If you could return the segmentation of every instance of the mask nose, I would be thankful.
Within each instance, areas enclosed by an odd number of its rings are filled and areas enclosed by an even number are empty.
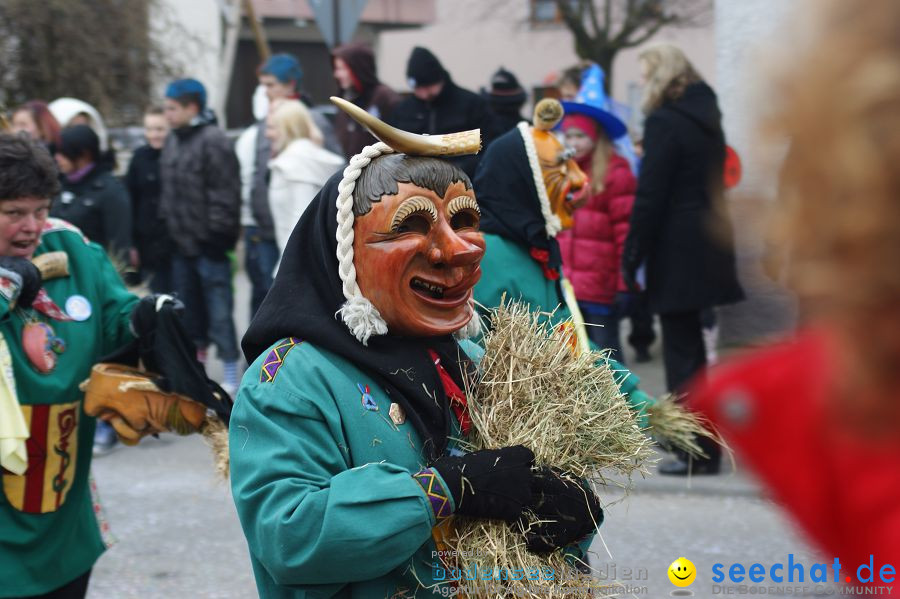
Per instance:
[[[428,253],[429,262],[435,267],[440,268],[445,266],[454,267],[461,267],[476,264],[480,261],[484,253],[484,248],[469,242],[444,223],[440,230],[433,246]]]

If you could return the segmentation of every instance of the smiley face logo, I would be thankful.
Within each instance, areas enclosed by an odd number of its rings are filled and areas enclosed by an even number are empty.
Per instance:
[[[668,576],[673,585],[680,587],[686,587],[692,584],[696,577],[696,569],[693,563],[684,557],[680,557],[668,567]]]

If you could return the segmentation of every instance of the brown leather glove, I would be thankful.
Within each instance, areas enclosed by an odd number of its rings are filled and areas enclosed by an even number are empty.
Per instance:
[[[152,381],[154,375],[121,365],[99,363],[92,368],[91,377],[80,386],[85,392],[84,410],[87,414],[108,421],[113,426],[123,443],[133,445],[146,435],[163,432],[172,432],[183,435],[198,432],[206,419],[206,407],[184,396],[160,391]]]

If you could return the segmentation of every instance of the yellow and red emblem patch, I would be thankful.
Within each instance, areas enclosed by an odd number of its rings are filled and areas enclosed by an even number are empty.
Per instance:
[[[2,477],[4,492],[9,503],[18,510],[28,513],[46,513],[56,511],[64,503],[75,476],[78,446],[79,401],[63,404],[22,405],[21,409],[31,433],[26,445],[28,456],[28,467],[24,475],[14,475],[5,471]]]

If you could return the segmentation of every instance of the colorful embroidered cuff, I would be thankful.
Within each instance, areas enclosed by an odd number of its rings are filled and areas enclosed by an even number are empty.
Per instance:
[[[436,471],[430,468],[425,469],[412,475],[414,480],[420,485],[429,501],[436,520],[439,522],[448,517],[455,511],[452,496],[447,489],[444,481]]]

